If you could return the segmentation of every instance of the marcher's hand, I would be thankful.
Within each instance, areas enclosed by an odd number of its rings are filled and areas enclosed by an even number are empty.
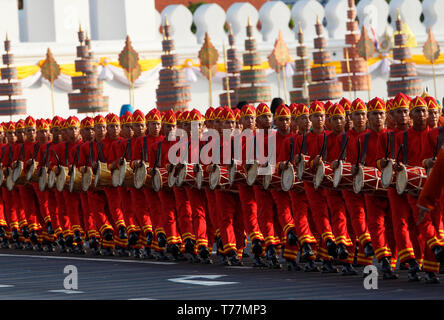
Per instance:
[[[330,166],[332,170],[336,170],[339,166],[339,161],[337,160],[333,160],[335,161],[331,162]]]
[[[356,176],[358,173],[359,169],[359,165],[356,165],[356,164],[352,166],[352,171],[351,169],[352,176]]]
[[[434,166],[435,162],[435,160],[431,158],[430,159],[426,159],[424,162],[425,168],[428,169],[432,168]]]
[[[317,168],[320,164],[322,160],[320,155],[318,155],[314,158],[313,163],[314,168]]]
[[[298,165],[301,160],[302,160],[302,156],[300,154],[296,154],[298,155],[295,155],[294,160],[295,165]]]
[[[398,172],[402,171],[402,170],[404,166],[404,165],[399,163],[395,163],[394,162],[393,167],[396,172]]]
[[[290,163],[286,161],[284,161],[280,163],[279,166],[280,171],[283,171],[289,168],[290,167]]]
[[[387,167],[387,166],[391,161],[393,165],[394,161],[391,159],[386,159],[384,158],[380,160],[380,164],[382,169],[386,167]]]
[[[428,211],[428,210],[424,208],[420,208],[419,215],[418,219],[416,223],[418,227],[422,222],[424,218]]]

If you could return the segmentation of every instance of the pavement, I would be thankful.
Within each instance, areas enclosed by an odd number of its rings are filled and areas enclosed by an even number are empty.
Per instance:
[[[180,261],[136,260],[130,257],[96,257],[89,255],[79,255],[3,249],[0,252],[0,299],[17,300],[159,300],[284,300],[302,299],[318,300],[407,299],[444,299],[444,277],[441,284],[409,283],[406,271],[397,271],[400,276],[399,280],[384,280],[379,276],[376,289],[367,290],[364,286],[363,269],[358,267],[359,276],[344,276],[340,274],[307,273],[300,271],[288,271],[283,262],[283,268],[279,270],[266,268],[260,269],[252,267],[252,258],[245,259],[245,265],[241,267],[227,266],[221,265],[217,257],[213,256],[215,263],[208,265]]]

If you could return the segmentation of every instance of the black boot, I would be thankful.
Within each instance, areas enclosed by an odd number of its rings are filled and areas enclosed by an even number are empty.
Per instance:
[[[34,246],[33,249],[34,251],[41,252],[43,251],[43,248],[41,244],[37,242]]]
[[[185,241],[185,252],[190,254],[194,254],[194,244],[192,240],[193,239],[187,238]]]
[[[399,265],[399,270],[404,270],[402,271],[408,270],[409,270],[409,269],[406,262],[401,262]]]
[[[310,244],[309,243],[305,243],[302,245],[303,253],[302,259],[307,260],[314,255],[314,253]]]
[[[65,240],[63,235],[61,234],[60,234],[57,239],[57,243],[59,247],[61,253],[65,253],[66,251]]]
[[[37,244],[38,242],[38,238],[37,233],[35,230],[31,232],[30,235],[30,239],[33,244]]]
[[[339,259],[344,260],[349,256],[349,253],[344,244],[340,243],[338,246],[337,254]]]
[[[102,247],[101,249],[102,255],[107,256],[114,256],[114,252],[113,252],[112,248],[107,247],[105,248]]]
[[[117,246],[116,244],[115,249],[117,256],[124,257],[128,257],[128,252],[127,252],[125,247]]]
[[[144,258],[149,259],[153,259],[155,258],[153,254],[151,252],[151,248],[147,247],[145,247],[144,250]]]
[[[33,250],[33,246],[32,246],[31,242],[25,242],[24,249],[24,250],[31,251]]]
[[[119,238],[122,239],[126,239],[128,238],[126,228],[123,226],[122,225],[119,229]]]
[[[416,274],[420,271],[420,267],[418,263],[415,259],[411,259],[407,261],[409,263],[408,280],[410,282],[418,282],[422,279]]]
[[[250,257],[246,249],[243,249],[242,258],[249,258]]]
[[[91,250],[92,255],[100,255],[101,253],[99,249],[99,243],[96,237],[91,237],[89,242],[89,246]]]
[[[371,242],[368,242],[364,247],[364,253],[366,257],[370,257],[375,255],[373,247]]]
[[[24,238],[29,238],[29,231],[27,226],[24,226],[22,229],[22,234]]]
[[[430,272],[426,272],[425,277],[425,283],[428,284],[438,284],[440,283],[439,278],[434,274],[436,273]]]
[[[381,264],[381,271],[383,271],[383,279],[386,280],[391,280],[398,279],[399,277],[398,275],[394,273],[389,260],[386,256],[379,261]]]
[[[176,244],[172,244],[168,245],[168,252],[170,252],[173,257],[174,260],[178,261],[179,257],[180,253],[181,254],[179,246]]]
[[[300,266],[295,262],[297,261],[291,260],[287,260],[287,270],[290,271],[300,271],[302,270]]]
[[[12,238],[14,241],[18,241],[19,240],[19,236],[20,236],[18,231],[15,227],[13,230],[12,228]]]
[[[106,241],[112,241],[113,239],[113,234],[111,229],[106,229],[104,232],[103,236]]]
[[[133,248],[131,253],[131,256],[135,258],[136,259],[141,259],[143,258],[143,254],[141,250],[142,249],[137,248]]]
[[[75,238],[74,236],[74,241],[78,244],[83,242],[82,237],[80,231],[76,231],[74,232]]]
[[[133,246],[137,244],[138,238],[138,236],[136,232],[130,232],[128,240],[128,244]]]
[[[319,272],[320,270],[315,264],[313,260],[308,260],[305,265],[304,270],[304,272]]]
[[[435,256],[436,261],[439,262],[444,263],[444,247],[443,247],[439,245],[433,247],[433,252]]]
[[[267,264],[265,263],[260,255],[256,255],[256,253],[254,257],[254,262],[253,267],[264,268],[262,267],[267,267]]]
[[[252,241],[252,251],[254,255],[256,255],[260,256],[262,254],[263,250],[263,248],[260,240],[256,239]]]
[[[3,226],[0,226],[0,238],[4,238],[6,235],[5,231]]]
[[[357,273],[356,271],[350,263],[344,263],[344,265],[342,271],[342,275],[347,276],[357,275]]]
[[[335,242],[330,239],[329,238],[326,242],[326,244],[327,250],[329,255],[335,258],[337,258],[338,254],[337,250],[337,246]]]
[[[165,248],[167,243],[167,241],[166,237],[164,233],[159,233],[157,239],[158,237],[158,244],[159,248]]]
[[[1,241],[0,247],[3,249],[9,249],[9,244],[7,239],[3,238],[2,243]]]
[[[159,252],[155,252],[157,253],[156,259],[160,261],[169,261],[170,259],[166,256],[164,251],[163,250]]]
[[[47,225],[47,230],[49,235],[55,234],[54,233],[54,232],[51,222],[48,222]]]
[[[46,252],[55,252],[55,248],[53,243],[51,242],[47,242],[46,245]]]
[[[74,249],[74,237],[72,236],[67,236],[65,240],[66,252],[68,253],[72,253]]]
[[[234,250],[232,250],[229,254],[228,256],[229,260],[231,266],[243,266],[243,262],[240,260],[239,260],[237,252]]]
[[[147,232],[146,241],[148,246],[151,246],[153,238],[153,233],[151,232]]]
[[[207,247],[205,246],[201,246],[199,249],[199,255],[203,264],[211,264],[212,262],[210,258],[210,253]]]
[[[326,261],[323,262],[321,270],[322,273],[338,273],[338,272],[337,268],[333,266],[331,261],[326,260]]]
[[[287,235],[287,240],[290,245],[293,246],[297,245],[298,241],[298,237],[297,236],[294,232],[293,230],[290,230]]]
[[[280,265],[279,261],[275,246],[273,245],[271,245],[267,247],[267,261],[268,259],[270,264],[269,266],[274,269],[278,269],[282,268],[281,263]]]
[[[83,244],[78,243],[75,247],[74,249],[74,253],[77,254],[85,254],[86,252],[84,248],[83,249]]]

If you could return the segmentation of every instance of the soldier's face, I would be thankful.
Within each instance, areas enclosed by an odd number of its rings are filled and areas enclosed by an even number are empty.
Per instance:
[[[427,125],[428,111],[426,107],[415,107],[410,113],[410,118],[412,119],[414,128],[415,127],[424,127]]]
[[[132,126],[133,126],[134,136],[137,137],[144,136],[145,134],[146,128],[146,124],[144,123],[133,123]]]
[[[222,129],[226,130],[230,130],[231,132],[232,133],[236,127],[236,123],[235,120],[224,120],[222,123]]]
[[[163,134],[167,138],[170,133],[171,132],[173,136],[174,135],[176,130],[176,125],[174,124],[168,124],[164,123],[163,125],[162,123],[162,136]]]
[[[148,134],[152,136],[157,137],[160,135],[161,127],[161,122],[155,121],[150,121],[147,126]]]
[[[14,144],[17,140],[17,139],[16,135],[14,131],[10,131],[6,132],[6,134],[7,142],[10,144]]]
[[[274,121],[278,131],[282,134],[288,134],[290,130],[290,126],[291,118],[289,117],[279,117],[274,120]]]
[[[90,127],[86,128],[81,129],[81,132],[82,140],[86,142],[94,139],[95,135],[94,129]]]
[[[330,118],[330,125],[332,130],[335,134],[339,134],[344,132],[345,126],[346,120],[345,122],[345,117],[341,115],[336,115]]]
[[[206,128],[210,129],[214,128],[214,120],[205,120],[205,124]]]
[[[59,143],[62,139],[61,132],[59,128],[55,127],[53,128],[51,128],[52,139],[54,143]]]
[[[119,137],[121,128],[120,129],[120,124],[116,123],[111,124],[107,125],[107,129],[106,129],[109,135],[110,139],[114,140],[115,139]]]
[[[364,111],[356,111],[351,114],[351,119],[353,123],[353,127],[356,128],[365,128],[365,127],[367,120],[366,112]]]
[[[67,133],[67,137],[68,141],[74,142],[78,140],[80,132],[80,128],[76,126],[72,126],[66,129]]]
[[[43,130],[38,130],[37,133],[37,139],[40,144],[44,144],[50,141],[50,134],[49,130],[45,130],[47,129]]]
[[[25,138],[25,133],[24,129],[17,129],[15,133],[17,138],[17,142],[19,143],[23,143]]]
[[[94,126],[95,136],[96,140],[99,141],[103,140],[105,138],[106,132],[106,126],[103,124],[97,124]]]
[[[261,129],[272,129],[273,117],[271,114],[263,114],[256,118],[256,123],[258,128]]]
[[[26,140],[30,142],[34,142],[36,139],[36,128],[34,127],[29,127],[25,129]]]
[[[134,134],[133,129],[131,124],[123,124],[121,127],[121,136],[124,138],[128,138],[126,139],[132,138]]]
[[[429,109],[428,112],[428,124],[430,128],[434,128],[438,126],[439,116],[439,110],[435,109]]]
[[[317,113],[310,115],[309,118],[312,124],[313,128],[320,130],[324,128],[325,122],[325,114],[321,113]]]
[[[370,128],[375,131],[378,132],[382,131],[384,129],[385,119],[385,112],[383,111],[373,111],[368,113],[368,119]]]
[[[403,108],[398,108],[392,111],[391,112],[392,117],[398,127],[403,126],[405,126],[409,124],[409,109],[407,108],[401,107]]]
[[[298,129],[301,133],[307,133],[311,126],[311,122],[308,114],[303,114],[296,118],[296,121]]]
[[[254,130],[255,128],[255,123],[256,117],[253,115],[247,115],[242,118],[241,119],[241,123],[243,127],[243,129],[247,129]]]

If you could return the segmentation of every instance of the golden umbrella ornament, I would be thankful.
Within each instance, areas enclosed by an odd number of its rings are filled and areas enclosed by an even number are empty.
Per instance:
[[[43,77],[44,78],[50,82],[51,95],[52,105],[52,115],[55,116],[55,112],[54,89],[54,81],[59,77],[60,73],[60,67],[57,63],[52,54],[52,53],[48,47],[46,55],[46,58],[41,67],[41,73]]]

